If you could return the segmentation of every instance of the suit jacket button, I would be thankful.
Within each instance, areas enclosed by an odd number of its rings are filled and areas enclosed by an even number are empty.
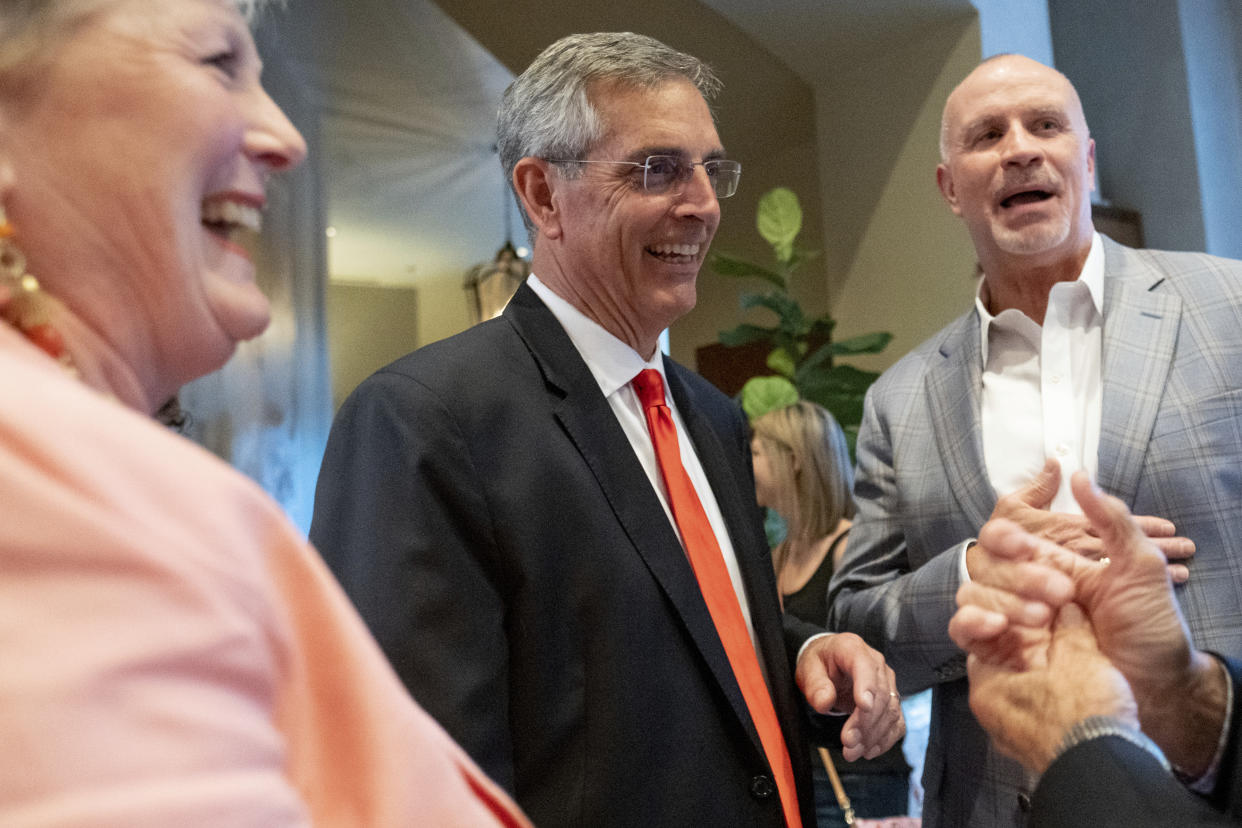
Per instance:
[[[772,779],[766,775],[757,775],[751,780],[750,787],[750,792],[753,797],[758,800],[765,800],[769,798],[776,792],[776,787]]]
[[[1032,802],[1030,796],[1025,792],[1018,793],[1018,804],[1021,811],[1025,813],[1030,811],[1032,807]]]

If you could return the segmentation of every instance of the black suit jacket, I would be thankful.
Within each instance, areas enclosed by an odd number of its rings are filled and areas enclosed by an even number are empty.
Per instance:
[[[1238,695],[1242,688],[1242,663],[1224,660],[1234,683],[1234,705],[1227,742],[1213,795],[1204,798],[1187,791],[1150,753],[1118,737],[1105,737],[1085,742],[1066,752],[1042,776],[1033,800],[1031,828],[1067,828],[1074,825],[1095,828],[1162,828],[1169,826],[1234,826],[1242,824],[1242,711],[1238,705]]]
[[[761,746],[684,552],[633,450],[591,373],[552,313],[523,285],[502,317],[408,355],[370,377],[345,402],[334,424],[321,470],[311,535],[412,693],[541,826],[672,825],[781,825],[782,811]],[[668,360],[669,386],[722,509],[738,557],[776,709],[797,771],[805,823],[815,824],[789,648],[802,642],[807,629],[783,631],[771,563],[753,490],[746,423],[735,405],[704,380]]]

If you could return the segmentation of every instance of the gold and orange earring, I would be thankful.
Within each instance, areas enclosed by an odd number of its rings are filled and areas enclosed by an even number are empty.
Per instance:
[[[0,202],[0,318],[12,325],[34,344],[70,371],[74,370],[62,335],[50,323],[49,302],[37,279],[26,271],[26,260],[15,240],[16,233],[13,225],[8,219],[3,204]]]

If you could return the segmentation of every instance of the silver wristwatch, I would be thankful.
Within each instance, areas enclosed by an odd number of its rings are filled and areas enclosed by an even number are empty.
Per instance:
[[[1141,748],[1157,758],[1166,771],[1171,771],[1171,765],[1158,746],[1146,735],[1118,717],[1095,715],[1079,721],[1070,728],[1055,752],[1054,760],[1081,743],[1104,736],[1115,736],[1125,740]]]

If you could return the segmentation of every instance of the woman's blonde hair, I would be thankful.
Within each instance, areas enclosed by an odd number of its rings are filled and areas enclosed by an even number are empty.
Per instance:
[[[55,48],[79,25],[90,19],[92,14],[105,8],[118,0],[0,0],[0,79],[6,79],[11,87],[14,76],[20,77],[23,70],[28,71],[44,65],[54,57]],[[234,4],[247,20],[251,20],[258,9],[266,4],[266,0],[234,0]],[[161,3],[173,0],[156,0]]]
[[[854,517],[854,507],[852,499],[853,471],[844,432],[832,414],[817,404],[804,400],[759,416],[751,423],[753,432],[768,456],[775,489],[791,513],[784,516],[788,522],[789,536],[810,540],[826,536],[835,531],[841,520]]]

